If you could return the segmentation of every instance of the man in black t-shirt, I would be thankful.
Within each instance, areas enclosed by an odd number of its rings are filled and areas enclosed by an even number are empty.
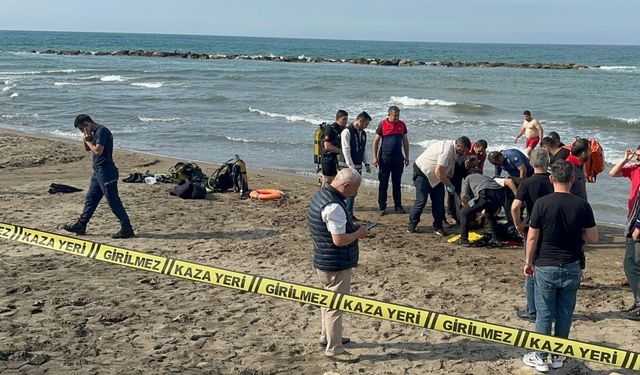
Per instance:
[[[532,150],[530,158],[530,162],[534,170],[534,174],[530,177],[526,179],[518,186],[516,195],[511,207],[511,212],[516,229],[525,239],[525,249],[526,247],[526,234],[532,209],[536,201],[540,198],[549,194],[553,193],[554,190],[549,178],[550,174],[547,171],[549,163],[549,155],[547,151],[541,148]],[[536,316],[536,312],[534,296],[535,286],[533,278],[525,277],[525,290],[527,301],[527,305],[525,309],[521,311],[516,311],[516,316],[526,320],[535,321]],[[526,208],[527,213],[526,224],[522,223],[521,216],[523,204]]]
[[[119,197],[117,186],[119,174],[112,157],[113,149],[113,139],[112,134],[108,128],[93,121],[90,116],[82,114],[77,116],[73,126],[83,133],[84,148],[93,154],[93,171],[86,197],[83,211],[75,224],[67,224],[63,226],[64,230],[81,235],[85,234],[87,225],[104,195],[114,215],[119,219],[121,226],[120,231],[113,235],[112,238],[129,238],[135,235],[128,215]]]
[[[338,110],[336,114],[336,120],[332,125],[328,126],[325,132],[324,143],[324,150],[322,156],[322,171],[324,179],[323,183],[330,183],[337,174],[338,170],[338,160],[342,152],[341,145],[341,134],[345,127],[348,121],[348,113],[343,110]]]
[[[538,199],[532,209],[526,249],[526,263],[524,267],[524,274],[535,279],[535,297],[536,315],[535,332],[550,335],[552,323],[555,320],[554,336],[568,338],[575,306],[577,291],[580,285],[581,275],[580,259],[582,246],[585,240],[589,243],[597,243],[598,233],[592,209],[588,202],[570,193],[571,186],[574,180],[574,166],[566,161],[558,161],[551,166],[551,180],[555,192]],[[542,372],[548,371],[547,353],[539,352],[531,352],[523,357],[525,364]],[[551,367],[556,368],[562,367],[564,357],[553,357]],[[542,242],[538,248],[538,241]]]

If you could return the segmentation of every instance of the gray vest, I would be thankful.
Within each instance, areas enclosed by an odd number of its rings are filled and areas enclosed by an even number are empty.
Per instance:
[[[309,226],[314,246],[314,256],[313,261],[314,267],[320,270],[328,272],[335,272],[355,267],[357,266],[358,262],[359,249],[357,240],[346,246],[339,247],[333,243],[331,234],[328,230],[326,224],[322,219],[321,213],[323,208],[332,203],[339,204],[347,213],[343,196],[329,184],[325,184],[314,196],[310,203],[308,214]],[[354,233],[357,229],[350,215],[347,214],[347,218],[346,233]]]

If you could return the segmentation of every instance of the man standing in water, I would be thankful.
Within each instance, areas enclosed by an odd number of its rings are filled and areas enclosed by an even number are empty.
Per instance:
[[[529,158],[531,152],[536,146],[544,136],[542,127],[537,119],[532,118],[530,110],[525,110],[523,114],[524,116],[524,120],[521,128],[519,133],[515,138],[514,143],[517,143],[520,137],[524,135],[526,139],[525,146],[525,152]]]
[[[400,120],[400,109],[396,106],[390,106],[388,110],[388,118],[381,122],[376,131],[373,142],[373,164],[379,168],[378,179],[379,177],[379,189],[378,202],[381,216],[386,214],[387,196],[389,177],[392,181],[392,192],[395,209],[395,213],[402,214],[406,213],[402,205],[401,196],[401,179],[404,167],[408,166],[409,162],[409,145],[406,126],[404,122]]]
[[[119,174],[112,157],[113,149],[113,139],[112,134],[108,128],[95,122],[86,114],[77,115],[73,126],[82,132],[85,150],[93,153],[93,171],[86,197],[83,211],[76,223],[63,225],[63,229],[83,236],[86,231],[86,227],[103,196],[106,197],[109,206],[122,225],[120,231],[112,235],[112,238],[131,238],[135,235],[128,216],[118,194],[117,185]]]

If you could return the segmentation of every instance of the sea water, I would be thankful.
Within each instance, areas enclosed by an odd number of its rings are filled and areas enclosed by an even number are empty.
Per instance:
[[[605,150],[607,169],[594,184],[588,184],[588,195],[598,221],[623,225],[629,184],[623,179],[612,179],[605,174],[623,155],[626,148],[640,145],[640,46],[536,45],[388,42],[134,34],[1,31],[0,36],[0,119],[1,127],[77,140],[80,134],[73,127],[74,116],[85,112],[112,130],[117,147],[187,159],[221,163],[238,154],[252,167],[306,174],[314,174],[312,134],[320,122],[332,122],[338,109],[347,109],[352,119],[363,109],[373,117],[368,141],[390,105],[398,105],[408,128],[411,161],[435,140],[456,138],[465,135],[473,140],[485,138],[491,151],[524,146],[512,142],[522,123],[522,112],[528,108],[546,131],[557,131],[566,144],[576,136],[599,139]],[[460,60],[517,63],[576,63],[591,67],[583,70],[556,70],[505,68],[449,68],[433,66],[408,67],[356,65],[341,63],[290,63],[266,61],[218,60],[114,56],[63,56],[31,53],[48,49],[92,51],[138,50],[229,54],[325,57],[339,59],[360,58],[397,58],[426,61]],[[403,182],[411,186],[411,168],[405,171]],[[375,185],[375,171],[364,175],[370,185]]]

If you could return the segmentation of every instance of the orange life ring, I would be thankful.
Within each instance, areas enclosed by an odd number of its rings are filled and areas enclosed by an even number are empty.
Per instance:
[[[260,200],[278,200],[283,198],[284,194],[282,191],[274,189],[257,189],[259,190],[254,190],[250,192],[250,198]]]

